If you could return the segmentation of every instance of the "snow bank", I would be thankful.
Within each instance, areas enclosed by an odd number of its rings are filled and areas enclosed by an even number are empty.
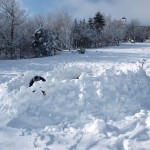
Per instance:
[[[0,112],[13,119],[9,122],[9,126],[23,128],[36,128],[43,127],[51,125],[57,125],[62,123],[67,124],[72,124],[73,127],[83,126],[94,118],[106,120],[120,120],[124,118],[129,115],[133,115],[138,112],[142,109],[150,109],[149,101],[150,97],[149,95],[150,87],[150,79],[142,68],[135,67],[136,69],[127,70],[112,68],[106,69],[102,69],[102,67],[95,69],[94,65],[89,67],[82,64],[78,65],[74,65],[66,64],[64,67],[61,65],[54,69],[53,71],[45,73],[44,76],[47,81],[42,83],[42,81],[34,83],[33,87],[29,88],[28,84],[30,80],[33,76],[33,72],[27,72],[23,74],[19,74],[18,76],[13,78],[8,82],[1,87],[1,93]],[[46,95],[43,97],[42,90],[46,91]],[[32,91],[37,90],[34,92]]]
[[[118,47],[102,49],[90,50],[85,55],[73,54],[67,51],[60,55],[49,58],[42,58],[27,60],[23,60],[1,61],[0,74],[0,149],[5,150],[15,150],[19,148],[22,150],[66,150],[94,150],[103,149],[125,150],[150,149],[150,119],[149,90],[150,92],[149,81],[150,71],[149,50],[150,44],[145,44],[124,44]],[[33,86],[29,88],[29,81],[36,75],[42,75],[46,80],[46,82],[36,82]],[[139,67],[142,61],[135,62],[146,59],[143,69]],[[47,91],[45,96],[41,90]]]

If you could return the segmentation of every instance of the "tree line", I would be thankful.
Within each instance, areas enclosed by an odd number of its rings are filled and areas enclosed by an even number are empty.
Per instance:
[[[119,45],[120,41],[126,41],[130,40],[132,42],[142,42],[150,37],[150,26],[146,26],[142,25],[138,20],[132,20],[128,23],[124,17],[118,20],[111,19],[111,16],[106,16],[100,12],[97,12],[93,17],[86,20],[85,19],[81,20],[73,19],[67,11],[63,10],[56,13],[49,13],[45,16],[39,15],[33,17],[29,17],[29,13],[23,9],[20,5],[19,1],[15,0],[0,0],[0,59],[12,59],[27,58],[47,56],[54,55],[58,51],[64,49],[77,49],[82,47],[87,48],[95,48],[108,46],[115,45]]]

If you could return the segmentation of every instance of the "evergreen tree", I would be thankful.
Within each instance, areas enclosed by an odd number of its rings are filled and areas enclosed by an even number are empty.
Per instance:
[[[79,25],[76,19],[75,20],[73,26],[71,35],[72,39],[72,43],[74,48],[78,48],[78,42],[80,39],[80,34]]]
[[[56,40],[57,42],[57,37],[53,30],[51,29],[47,30],[42,27],[40,27],[35,33],[33,37],[34,38],[32,43],[33,49],[34,47],[36,51],[36,55],[39,56],[51,56],[55,55],[56,47],[57,47],[56,44],[57,46]]]
[[[33,37],[34,39],[32,45],[33,43],[33,47],[37,48],[41,48],[44,44],[44,43],[46,36],[45,32],[43,27],[42,26],[37,30],[36,30]]]
[[[93,18],[89,18],[87,25],[87,33],[89,34],[87,34],[89,41],[88,41],[90,46],[88,47],[94,47],[96,39],[96,34],[97,36],[96,32],[97,32],[95,28],[94,27],[94,23]]]
[[[94,25],[93,18],[89,18],[87,25],[88,25],[88,28],[93,29],[94,27]]]
[[[76,44],[77,48],[82,48],[80,47],[84,48],[88,46],[89,42],[88,35],[88,31],[87,24],[84,18],[83,20],[82,20],[78,23],[77,24],[77,29],[76,27],[77,31],[76,29],[77,33],[77,37]]]
[[[48,35],[46,41],[46,50],[49,56],[51,56],[55,55],[57,47],[58,43],[57,45],[58,41],[57,43],[58,37],[55,32],[51,29],[48,31]]]
[[[102,45],[102,36],[101,32],[105,25],[105,20],[103,16],[100,12],[97,12],[94,18],[93,19],[93,23],[96,31],[95,40],[95,47],[103,46]]]
[[[90,47],[91,43],[90,38],[90,34],[88,26],[88,24],[85,20],[84,18],[82,21],[81,20],[79,24],[80,30],[80,36],[79,47],[81,48],[82,47],[83,48]]]
[[[100,12],[97,12],[94,18],[93,19],[93,23],[97,31],[98,30],[102,30],[104,28],[105,24],[105,20],[103,16]]]

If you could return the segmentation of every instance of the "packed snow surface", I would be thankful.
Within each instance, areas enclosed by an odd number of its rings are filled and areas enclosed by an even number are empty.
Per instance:
[[[113,47],[98,49],[87,49],[85,54],[80,54],[69,51],[64,51],[53,57],[19,60],[1,60],[0,63],[0,144],[0,150],[83,150],[137,150],[141,149],[150,150],[150,42],[133,44],[127,43],[117,47]],[[30,80],[37,75],[44,77],[46,82],[39,81],[34,83],[32,87],[29,87]],[[42,91],[46,91],[46,95],[43,95]]]

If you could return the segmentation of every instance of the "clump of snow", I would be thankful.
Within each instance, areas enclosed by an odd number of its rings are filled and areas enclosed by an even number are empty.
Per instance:
[[[98,133],[99,132],[103,132],[104,129],[105,131],[106,126],[105,122],[102,120],[100,120],[96,119],[93,123],[87,124],[86,125],[84,129],[85,131],[89,132],[93,132],[94,134],[94,132]]]

